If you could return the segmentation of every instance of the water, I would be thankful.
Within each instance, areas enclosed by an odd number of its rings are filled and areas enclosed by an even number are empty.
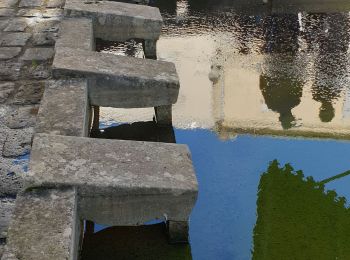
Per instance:
[[[168,129],[165,137],[148,122],[135,139],[183,143],[190,147],[199,183],[199,198],[191,216],[190,229],[190,245],[193,259],[350,259],[347,234],[350,226],[349,203],[350,162],[348,156],[350,149],[349,142],[329,139],[350,139],[349,49],[350,31],[349,3],[345,2],[316,6],[306,1],[295,1],[295,5],[284,6],[282,1],[275,1],[267,6],[258,1],[204,1],[194,0],[172,1],[159,0],[154,3],[160,8],[166,24],[158,44],[158,59],[175,62],[180,77],[181,87],[179,98],[174,108],[174,130]],[[102,119],[108,126],[108,122],[135,122],[152,120],[153,109],[126,110],[102,108]],[[143,57],[141,45],[137,40],[109,47],[102,43],[99,48],[116,54]],[[105,130],[101,137],[131,139],[129,126],[124,126],[124,130]],[[181,251],[175,259],[185,259],[186,251]],[[280,167],[269,165],[273,160],[278,160]],[[302,174],[283,166],[288,163]],[[327,139],[302,139],[301,137],[314,137]]]

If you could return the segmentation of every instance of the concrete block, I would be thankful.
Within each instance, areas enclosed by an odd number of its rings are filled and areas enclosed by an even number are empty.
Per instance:
[[[70,136],[87,136],[89,131],[88,119],[89,110],[89,106],[87,90],[87,81],[76,79],[74,80],[61,80],[48,82],[44,94],[39,110],[35,132],[40,133],[54,134]]]
[[[8,231],[8,236],[6,248],[2,259],[48,260],[49,259],[61,260],[72,259],[77,259],[77,247],[79,239],[80,227],[76,214],[77,208],[77,197],[74,189],[54,190],[39,189],[21,193],[17,196],[13,218]]]
[[[68,48],[56,48],[56,53],[53,64],[53,74],[55,78],[66,77],[85,77],[89,79],[89,98],[92,105],[109,107],[130,108],[152,107],[172,104],[176,103],[180,85],[176,69],[174,64],[168,62],[120,56],[106,53],[100,53]]]
[[[26,188],[41,187],[53,187],[72,186],[77,187],[79,196],[79,213],[81,218],[108,225],[137,225],[156,218],[178,221],[187,221],[196,200],[198,190],[196,178],[187,146],[175,144],[98,139],[41,134],[37,134],[34,139],[29,172],[25,182]]]
[[[70,19],[65,19],[61,22],[59,32],[59,38],[56,42],[56,47],[62,47],[75,48],[90,51],[94,50],[95,48],[93,29],[92,19],[86,18],[72,18]]]
[[[88,17],[94,19],[94,32],[96,38],[101,38],[105,40],[116,41],[123,41],[134,38],[141,39],[148,39],[157,40],[160,35],[163,22],[159,9],[152,7],[119,2],[107,1],[95,1],[67,0],[65,6],[65,15],[72,17]]]

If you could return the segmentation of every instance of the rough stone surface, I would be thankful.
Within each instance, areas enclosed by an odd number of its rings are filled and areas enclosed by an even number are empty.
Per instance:
[[[0,8],[8,8],[13,7],[17,4],[18,0],[0,0]]]
[[[17,106],[13,107],[11,112],[8,115],[6,119],[6,124],[9,128],[16,129],[28,127],[32,127],[35,125],[37,113],[38,113],[38,106]]]
[[[0,60],[6,60],[11,59],[15,57],[20,54],[21,50],[21,47],[0,47]]]
[[[44,1],[45,0],[21,0],[19,4],[20,9],[21,8],[26,7],[39,7],[43,5]]]
[[[1,61],[1,57],[0,59],[0,79],[3,80],[16,80],[18,79],[20,75],[21,69],[23,65],[21,62],[5,61]],[[3,47],[5,48],[0,48],[0,58],[1,56],[1,49],[12,48],[18,48],[16,47]],[[19,51],[20,53],[20,49],[19,47]]]
[[[76,259],[72,252],[76,251],[76,240],[78,239],[79,227],[76,222],[76,193],[73,189],[61,190],[43,190],[42,189],[20,193],[17,198],[13,218],[8,231],[8,242],[2,259],[9,259],[5,257],[15,257],[19,259],[32,260],[42,260],[55,259],[59,260],[68,259]]]
[[[179,89],[179,81],[175,66],[173,63],[129,57],[117,56],[112,54],[92,52],[68,48],[57,48],[55,58],[53,64],[53,75],[57,78],[64,76],[85,77],[89,78],[89,96],[91,104],[100,106],[128,108],[133,107],[152,107],[164,105],[174,104],[177,100]]]
[[[32,60],[39,61],[44,61],[48,60],[52,58],[54,54],[54,49],[52,48],[30,48],[26,50],[24,54],[21,58],[21,60],[28,61],[34,61]]]
[[[14,33],[9,33],[4,35],[0,35],[0,45],[3,46],[22,46],[26,45],[27,41],[30,39],[31,35],[30,33],[26,33],[16,32]]]
[[[15,11],[13,10],[15,9],[9,8],[0,8],[0,17],[8,17],[13,15]]]
[[[27,27],[28,26],[26,20],[22,18],[19,18],[11,20],[7,26],[4,30],[6,32],[24,32],[24,31]]]
[[[46,9],[43,13],[43,17],[45,18],[62,17],[63,15],[63,10],[60,8],[56,8],[54,9]]]
[[[65,0],[49,0],[47,4],[47,8],[60,8],[64,6],[65,2]]]
[[[72,186],[77,187],[80,196],[79,209],[82,218],[91,220],[104,224],[129,224],[133,225],[157,218],[163,218],[165,214],[169,220],[187,221],[197,196],[197,182],[188,148],[184,145],[146,142],[98,139],[41,134],[37,134],[34,139],[29,172],[26,178],[26,188],[45,186],[49,187]]]
[[[0,198],[0,240],[1,240],[7,237],[7,233],[8,227],[10,223],[15,204],[15,199],[13,198],[9,198],[4,197]]]
[[[55,33],[38,33],[33,35],[33,44],[36,46],[53,45],[54,45],[57,37]]]
[[[2,155],[5,157],[17,157],[26,154],[30,152],[32,136],[33,136],[33,128],[26,128],[24,129],[20,129],[12,130],[8,131],[7,137],[5,142],[4,145]]]
[[[32,64],[28,64],[24,66],[22,75],[27,78],[30,79],[38,79],[38,80],[42,79],[46,79],[50,77],[51,75],[51,68],[50,64],[45,63],[41,63],[34,66]]]
[[[40,101],[44,91],[45,85],[46,84],[42,81],[36,81],[32,82],[30,81],[26,81],[21,84],[17,92],[14,96],[12,103],[15,104],[19,105],[19,104],[23,105],[32,104],[38,104]]]
[[[91,51],[95,49],[93,29],[92,19],[84,18],[73,18],[69,19],[66,19],[61,22],[60,26],[59,39],[57,40],[56,47],[61,47],[76,48]]]
[[[89,119],[88,116],[89,105],[87,93],[87,80],[60,80],[58,81],[52,81],[47,84],[44,95],[41,102],[40,109],[36,126],[35,133],[40,133],[55,134],[69,136],[87,136],[89,131],[88,124]]]
[[[12,82],[0,82],[0,103],[2,103],[6,101],[9,96],[13,93],[15,88],[15,84]]]
[[[67,0],[65,7],[65,15],[72,17],[88,17],[94,19],[94,33],[97,38],[114,41],[124,41],[131,38],[146,39],[158,39],[160,35],[163,22],[159,9],[157,8],[139,5],[125,3],[108,1],[91,1]]]

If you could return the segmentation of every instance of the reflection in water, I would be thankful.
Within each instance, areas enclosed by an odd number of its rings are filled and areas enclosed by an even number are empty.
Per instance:
[[[108,260],[115,260],[150,259],[189,260],[192,259],[189,245],[169,245],[165,233],[165,224],[157,224],[153,225],[136,227],[111,227],[85,237],[84,238],[82,254],[82,260],[95,260],[99,259]]]
[[[325,192],[323,182],[315,182],[311,176],[305,179],[302,171],[294,171],[292,167],[288,164],[283,167],[279,167],[278,161],[273,161],[266,172],[261,176],[258,193],[257,204],[257,220],[254,229],[254,242],[253,259],[350,259],[349,237],[350,227],[350,211],[346,206],[346,199],[343,197],[338,197],[335,191],[329,191]]]

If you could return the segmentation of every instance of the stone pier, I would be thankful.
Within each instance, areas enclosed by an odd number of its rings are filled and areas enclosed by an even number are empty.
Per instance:
[[[8,234],[6,247],[2,259],[78,259],[82,240],[82,222],[86,220],[108,225],[133,226],[155,219],[161,219],[167,222],[168,242],[181,243],[188,242],[188,223],[190,214],[197,198],[198,188],[189,150],[185,145],[132,141],[94,139],[88,137],[92,121],[92,107],[107,106],[122,108],[154,107],[157,124],[171,125],[171,107],[177,100],[180,85],[174,64],[156,60],[156,43],[161,32],[162,20],[158,8],[139,5],[104,1],[88,1],[68,0],[64,2],[54,0],[39,4],[60,7],[43,11],[43,16],[56,17],[58,22],[65,15],[59,27],[45,28],[45,33],[36,36],[46,47],[26,48],[21,56],[22,50],[32,36],[23,32],[20,37],[13,34],[2,38],[3,48],[13,48],[0,50],[0,57],[18,56],[18,62],[29,65],[33,71],[40,66],[35,75],[41,75],[45,80],[40,82],[41,89],[34,88],[35,92],[30,97],[38,103],[44,93],[37,116],[29,125],[25,123],[18,128],[24,131],[21,136],[26,145],[13,146],[20,137],[4,137],[3,155],[22,155],[29,152],[34,131],[35,133],[29,171],[21,182]],[[95,52],[95,37],[107,40],[122,41],[134,38],[143,39],[146,59],[123,57]],[[27,95],[28,88],[19,88],[16,95],[17,85],[6,82],[3,86],[3,97],[15,102]],[[27,9],[28,2],[23,2],[26,8],[17,12],[29,18],[44,9]],[[55,49],[46,46],[50,41],[52,45],[57,40]],[[54,80],[50,79],[52,62],[52,68]],[[0,9],[9,14],[11,10]],[[25,26],[18,21],[18,27]],[[45,69],[51,70],[45,75]]]

